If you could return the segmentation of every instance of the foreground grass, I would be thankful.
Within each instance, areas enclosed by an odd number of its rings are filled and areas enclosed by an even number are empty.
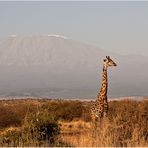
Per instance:
[[[141,131],[139,131],[139,127],[137,127],[131,126],[127,124],[124,124],[120,126],[116,125],[110,125],[113,124],[106,120],[104,120],[101,128],[98,127],[96,130],[92,129],[92,123],[85,122],[79,121],[77,123],[78,124],[77,127],[75,122],[73,123],[74,122],[67,123],[67,127],[67,129],[63,128],[65,129],[61,135],[62,141],[69,143],[69,145],[79,147],[87,146],[90,147],[107,147],[105,146],[114,147],[147,147],[148,145],[147,139],[146,136],[146,132],[145,134]],[[65,122],[64,125],[65,126],[66,124]],[[68,131],[69,128],[69,133]]]
[[[148,147],[148,130],[147,126],[148,120],[148,100],[138,101],[131,100],[113,101],[109,103],[110,110],[109,111],[108,118],[102,120],[102,124],[95,127],[90,118],[89,109],[91,102],[84,101],[54,100],[43,99],[39,100],[35,99],[29,99],[25,100],[18,100],[0,101],[0,146],[78,146],[88,146],[92,147],[95,146],[99,146],[106,147],[104,146],[122,147],[129,146]],[[49,139],[43,137],[51,136],[50,135],[52,131],[54,131],[49,145]],[[45,129],[50,126],[50,131],[38,130],[41,129]],[[26,139],[26,135],[31,136],[31,138]],[[56,126],[56,131],[52,127]],[[19,141],[15,140],[19,137]],[[45,128],[39,128],[43,126]],[[9,145],[8,145],[8,141],[10,141]],[[4,138],[7,139],[5,142]],[[29,126],[32,125],[32,127]]]

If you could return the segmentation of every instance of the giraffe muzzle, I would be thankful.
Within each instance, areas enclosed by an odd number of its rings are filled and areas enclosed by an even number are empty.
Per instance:
[[[116,62],[115,64],[114,62],[114,66],[117,66]]]

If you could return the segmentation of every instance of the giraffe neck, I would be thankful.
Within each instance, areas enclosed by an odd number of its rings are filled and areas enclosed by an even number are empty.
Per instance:
[[[100,92],[99,91],[98,97],[99,99],[99,96],[107,96],[108,83],[107,76],[107,66],[105,65],[103,65],[103,69],[102,80]]]

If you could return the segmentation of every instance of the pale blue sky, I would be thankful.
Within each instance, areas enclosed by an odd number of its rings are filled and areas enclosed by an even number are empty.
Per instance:
[[[122,2],[118,1],[114,2],[99,2],[101,1],[91,2],[53,2],[49,1],[43,2],[8,2],[4,2],[0,1],[0,37],[6,36],[14,34],[18,35],[43,34],[58,34],[66,36],[76,40],[85,42],[90,44],[94,44],[103,49],[120,53],[128,53],[148,55],[148,2]]]

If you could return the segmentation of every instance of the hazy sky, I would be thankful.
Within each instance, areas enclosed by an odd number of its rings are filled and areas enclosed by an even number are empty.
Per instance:
[[[120,53],[130,53],[148,55],[148,2],[122,2],[118,1],[114,2],[99,2],[101,1],[91,2],[53,2],[49,1],[43,2],[8,2],[4,2],[0,1],[0,37],[16,34],[22,34],[20,35],[29,34],[58,34],[66,36],[71,38],[77,40],[96,45],[101,48]]]

